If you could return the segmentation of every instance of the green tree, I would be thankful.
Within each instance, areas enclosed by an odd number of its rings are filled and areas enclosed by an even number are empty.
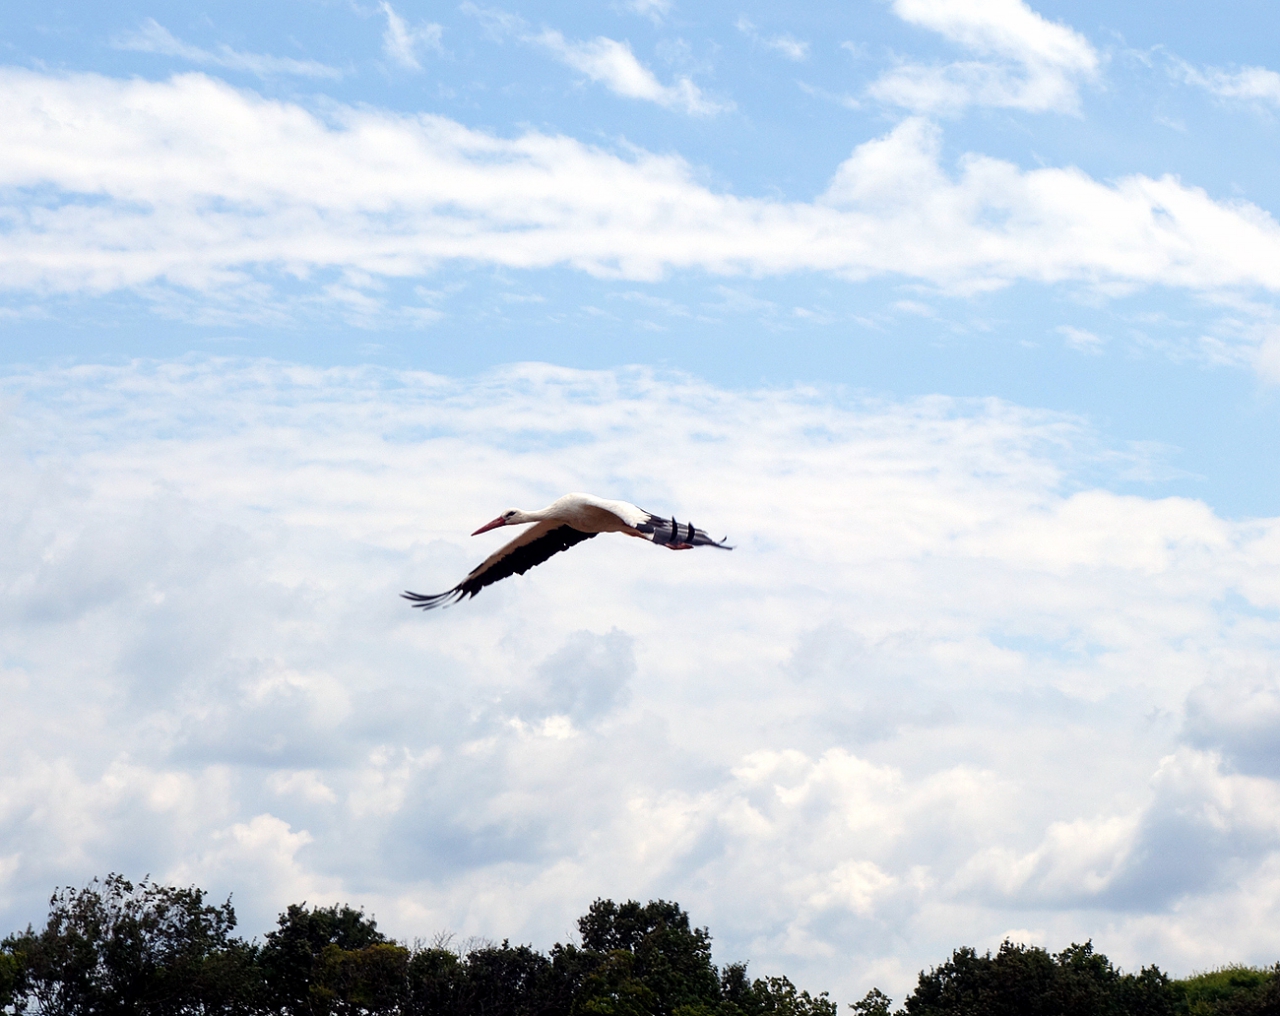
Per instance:
[[[643,905],[633,900],[619,905],[610,900],[597,899],[578,923],[583,949],[600,955],[599,968],[584,982],[579,1007],[584,1012],[632,1013],[642,1011],[653,1016],[670,1016],[678,1006],[717,1005],[721,995],[719,974],[711,960],[711,937],[705,928],[692,928],[688,915],[675,903],[659,900]]]
[[[20,969],[19,963],[16,957],[7,951],[0,951],[0,1010],[14,1004],[16,991],[19,983]],[[0,949],[6,949],[10,940],[7,939]]]
[[[260,950],[260,965],[266,982],[272,1010],[294,1016],[344,1016],[348,1014],[398,1012],[408,997],[410,952],[378,932],[375,921],[347,905],[308,909],[304,904],[288,906]]]
[[[37,1011],[45,1016],[392,1016],[837,1016],[825,993],[814,998],[783,976],[749,980],[745,964],[729,964],[721,973],[711,961],[711,939],[676,903],[597,900],[580,920],[581,944],[558,944],[546,955],[524,945],[484,945],[460,955],[442,942],[412,951],[382,935],[373,919],[349,906],[289,906],[260,946],[232,936],[236,918],[230,903],[208,905],[203,890],[159,886],[145,879],[138,886],[115,874],[82,888],[55,892],[45,928],[8,936],[0,945],[0,1009],[17,1014]]]
[[[859,1016],[891,1016],[892,999],[877,988],[873,987],[861,1000],[850,1005],[850,1009]]]
[[[527,946],[512,946],[505,940],[500,946],[490,946],[471,951],[466,958],[466,974],[459,1014],[500,1014],[504,1016],[532,1016],[543,1013],[568,1012],[568,999],[560,1008],[553,964],[549,958]]]
[[[989,953],[981,956],[968,946],[955,951],[948,962],[920,976],[916,989],[904,1002],[905,1012],[911,1016],[1117,1016],[1173,1016],[1176,998],[1168,978],[1155,967],[1144,968],[1138,975],[1122,974],[1105,955],[1095,952],[1091,943],[1073,944],[1055,956],[1042,948],[1004,942],[994,957]]]
[[[408,1012],[433,1016],[453,1016],[462,1012],[461,1006],[465,995],[467,970],[458,954],[442,945],[415,950],[409,961],[407,973],[409,1002],[406,1007]]]
[[[253,948],[230,936],[236,919],[229,899],[219,906],[206,905],[203,889],[160,886],[146,879],[136,885],[113,873],[83,889],[65,888],[51,896],[48,922],[39,933],[32,929],[6,938],[0,948],[8,960],[10,1002],[19,1014],[33,1007],[43,1013],[128,1014],[178,1016],[190,1013],[253,1013],[262,994]]]
[[[1179,1004],[1179,1011],[1191,1016],[1280,1016],[1280,963],[1268,969],[1234,965],[1173,982],[1171,988]]]
[[[824,992],[815,997],[805,990],[800,990],[785,976],[753,980],[752,991],[755,1007],[746,1010],[748,1016],[825,1016],[836,1016],[837,1007]]]

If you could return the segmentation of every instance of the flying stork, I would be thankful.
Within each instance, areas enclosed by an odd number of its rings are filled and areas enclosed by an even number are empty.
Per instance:
[[[605,499],[582,493],[569,493],[539,511],[509,510],[476,530],[472,536],[503,526],[533,523],[531,527],[493,553],[456,586],[441,594],[425,595],[406,591],[401,595],[414,606],[426,610],[476,596],[482,588],[514,574],[522,574],[550,557],[600,533],[617,532],[644,539],[672,550],[685,550],[702,545],[730,550],[725,540],[715,541],[691,523],[677,523],[676,518],[664,519],[625,501]]]

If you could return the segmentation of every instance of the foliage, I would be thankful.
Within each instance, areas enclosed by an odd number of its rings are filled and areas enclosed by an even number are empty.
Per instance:
[[[1155,968],[1145,968],[1138,974],[1121,974],[1105,955],[1095,952],[1091,943],[1073,944],[1056,955],[1039,948],[1004,941],[994,958],[989,952],[981,957],[971,948],[957,949],[948,963],[921,975],[916,989],[903,1003],[908,1016],[940,1016],[944,1014],[970,1016],[1163,1016],[1174,1013],[1172,994],[1167,977]]]
[[[601,957],[593,970],[584,980],[578,1011],[604,1014],[670,1016],[677,1008],[718,1003],[720,994],[720,978],[711,961],[711,940],[707,929],[692,928],[687,914],[676,904],[661,900],[642,905],[633,900],[618,906],[613,901],[597,899],[578,923],[583,950]]]
[[[16,1012],[122,1014],[238,1013],[252,1006],[259,984],[253,947],[230,937],[236,919],[229,900],[219,906],[205,905],[203,890],[162,886],[145,879],[137,885],[114,873],[80,890],[66,888],[52,895],[46,927],[8,936],[0,945],[11,1004]]]
[[[1280,1016],[1280,963],[1272,967],[1263,969],[1234,965],[1203,973],[1173,983],[1183,1012],[1190,1016]]]
[[[267,935],[258,959],[267,987],[266,997],[271,1011],[296,1016],[340,1016],[369,1012],[395,1012],[405,1001],[410,954],[405,947],[389,942],[376,928],[376,922],[348,906],[306,909],[306,905],[290,905],[279,918],[277,928]]]
[[[872,988],[860,1001],[851,1004],[850,1008],[859,1016],[891,1016],[892,999],[877,988]]]
[[[371,917],[348,906],[290,905],[261,944],[234,937],[235,915],[230,902],[208,904],[202,889],[170,887],[110,875],[83,888],[55,892],[44,928],[11,934],[0,943],[0,1012],[62,1016],[436,1016],[837,1016],[829,996],[800,990],[786,977],[749,978],[745,963],[714,966],[708,929],[695,927],[678,903],[596,900],[579,922],[580,943],[556,945],[545,955],[526,945],[483,944],[458,952],[445,940],[411,948],[386,938]],[[862,1016],[1280,1016],[1280,969],[1233,966],[1174,981],[1153,966],[1125,974],[1087,941],[1057,953],[1005,941],[994,955],[960,947],[944,964],[920,974],[916,987],[895,1012],[889,997],[875,987],[848,1009]]]

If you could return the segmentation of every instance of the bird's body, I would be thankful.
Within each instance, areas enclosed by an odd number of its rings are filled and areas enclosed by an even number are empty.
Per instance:
[[[533,512],[511,509],[476,531],[474,535],[505,525],[533,524],[529,528],[491,555],[454,588],[441,594],[425,595],[406,591],[402,596],[424,610],[476,596],[482,588],[513,574],[521,574],[552,556],[600,533],[620,532],[677,550],[701,546],[713,546],[729,550],[724,540],[715,541],[691,523],[679,524],[674,518],[664,519],[625,501],[605,499],[582,493],[570,493],[558,499],[546,508]]]

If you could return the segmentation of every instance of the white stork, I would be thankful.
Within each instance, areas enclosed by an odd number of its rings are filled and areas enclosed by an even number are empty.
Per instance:
[[[674,518],[664,519],[627,502],[600,498],[585,493],[569,493],[539,511],[509,510],[475,531],[472,536],[503,526],[533,523],[531,527],[503,546],[470,572],[462,582],[444,593],[427,595],[406,591],[401,595],[415,606],[426,610],[475,596],[482,588],[514,574],[522,574],[550,557],[600,533],[617,532],[644,539],[673,550],[684,550],[699,546],[709,546],[730,549],[725,540],[715,541],[691,523],[679,524]]]

